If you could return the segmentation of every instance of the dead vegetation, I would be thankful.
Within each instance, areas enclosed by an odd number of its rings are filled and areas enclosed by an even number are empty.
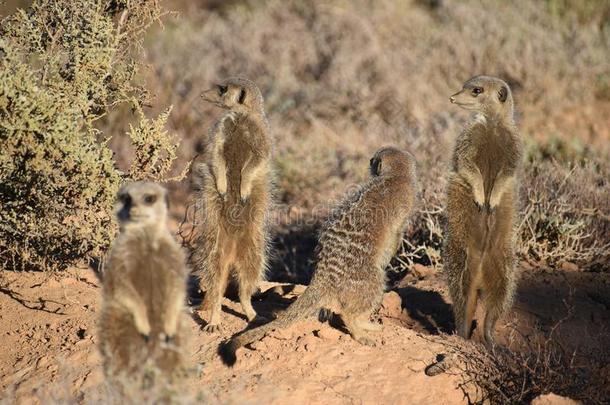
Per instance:
[[[608,205],[601,197],[609,193],[607,160],[608,152],[605,142],[578,149],[554,148],[555,139],[565,139],[568,145],[579,136],[561,127],[546,135],[539,131],[552,116],[604,101],[604,80],[610,73],[607,57],[610,47],[609,25],[590,13],[591,6],[603,14],[607,10],[601,2],[570,10],[561,2],[514,2],[507,4],[494,1],[441,2],[439,7],[428,7],[425,2],[386,0],[371,5],[367,2],[269,1],[261,3],[247,1],[227,3],[225,7],[208,9],[189,8],[187,16],[168,23],[151,44],[148,59],[155,69],[147,79],[162,104],[175,104],[170,123],[190,147],[204,134],[214,111],[199,102],[198,95],[220,77],[239,74],[255,79],[263,91],[277,147],[275,155],[280,203],[322,217],[329,202],[365,176],[369,154],[381,144],[395,144],[412,150],[418,159],[422,202],[406,238],[400,260],[404,271],[412,261],[437,266],[442,236],[445,173],[452,143],[467,116],[448,105],[447,98],[465,78],[481,72],[506,78],[515,92],[519,124],[531,150],[522,188],[522,216],[528,218],[521,228],[519,252],[526,258],[552,266],[563,261],[589,265],[602,262],[608,251]],[[563,181],[563,195],[542,189],[556,186]]]
[[[442,343],[447,350],[443,360],[452,362],[446,372],[459,376],[462,381],[460,385],[468,404],[521,404],[529,403],[535,398],[544,394],[553,393],[589,404],[604,404],[609,394],[605,370],[608,353],[604,347],[600,347],[597,359],[585,358],[577,351],[569,352],[559,343],[561,339],[556,335],[558,324],[545,337],[542,333],[531,336],[526,336],[516,333],[512,343],[507,346],[496,346],[491,349],[471,341],[465,341],[453,336],[442,338]]]

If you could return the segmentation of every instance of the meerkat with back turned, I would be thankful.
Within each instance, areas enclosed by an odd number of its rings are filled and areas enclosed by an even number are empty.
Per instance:
[[[119,191],[115,211],[120,227],[118,236],[114,243],[105,268],[103,283],[103,302],[99,329],[101,350],[107,376],[123,373],[130,376],[148,362],[170,377],[182,370],[183,360],[181,349],[184,343],[183,331],[186,299],[186,278],[188,273],[183,252],[166,225],[168,198],[166,189],[154,183],[139,182],[126,185]]]
[[[465,82],[462,90],[450,97],[451,102],[476,114],[457,139],[453,154],[452,169],[449,178],[447,196],[447,231],[443,249],[444,269],[453,303],[457,333],[468,340],[471,333],[471,326],[478,299],[481,292],[485,304],[484,339],[487,344],[492,344],[495,325],[499,317],[510,308],[516,288],[517,276],[514,266],[514,250],[515,218],[517,213],[518,173],[522,158],[522,142],[513,118],[513,99],[509,86],[498,78],[486,76],[476,76]]]
[[[400,246],[416,192],[415,161],[411,154],[392,147],[385,147],[376,152],[370,162],[371,178],[355,192],[351,193],[336,207],[322,230],[319,241],[317,269],[309,286],[297,300],[273,322],[245,332],[222,344],[218,351],[226,364],[231,365],[236,361],[235,353],[238,348],[260,339],[269,331],[286,327],[294,322],[316,316],[322,309],[339,314],[351,336],[361,344],[372,345],[373,341],[365,332],[378,330],[382,327],[368,320],[372,311],[380,304],[386,284],[385,268]]]
[[[264,277],[267,264],[268,238],[267,217],[271,200],[271,155],[272,143],[264,110],[264,102],[259,89],[254,83],[246,79],[232,78],[203,93],[203,99],[229,111],[212,127],[202,159],[198,159],[194,165],[194,184],[198,191],[198,199],[202,206],[193,261],[196,273],[200,277],[201,287],[205,292],[205,299],[201,309],[208,308],[212,311],[205,330],[211,332],[217,331],[220,325],[221,303],[231,274],[238,282],[240,303],[249,321],[253,320],[257,315],[251,304],[251,297]]]

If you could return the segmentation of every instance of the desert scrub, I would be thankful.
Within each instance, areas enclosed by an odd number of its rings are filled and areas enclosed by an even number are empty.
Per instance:
[[[559,164],[556,159],[530,161],[526,166],[522,191],[523,200],[523,209],[520,227],[519,251],[523,257],[553,265],[566,261],[576,263],[586,267],[605,266],[610,258],[610,204],[608,199],[610,170],[607,159],[599,157],[595,159],[587,159],[581,162],[576,161],[568,164]]]
[[[62,270],[80,260],[102,253],[108,246],[114,232],[110,216],[116,192],[122,182],[131,179],[163,179],[173,161],[176,144],[162,128],[167,114],[149,122],[141,112],[141,105],[146,99],[146,91],[135,83],[139,64],[137,57],[144,31],[163,14],[155,1],[110,2],[95,0],[72,2],[54,0],[38,0],[28,10],[20,10],[1,21],[0,30],[0,206],[0,261],[3,269],[26,270]],[[128,173],[123,173],[116,169],[112,153],[107,144],[111,134],[102,134],[93,124],[111,109],[125,103],[140,112],[140,121],[129,133],[137,154]]]

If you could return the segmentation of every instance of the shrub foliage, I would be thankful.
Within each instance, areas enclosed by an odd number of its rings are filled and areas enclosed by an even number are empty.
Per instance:
[[[142,113],[141,106],[146,99],[146,91],[135,83],[139,65],[138,58],[143,32],[163,14],[156,1],[112,1],[90,0],[71,2],[56,0],[36,0],[28,10],[21,10],[3,20],[0,27],[0,207],[0,259],[5,269],[26,270],[61,270],[81,259],[100,254],[107,248],[114,232],[110,216],[115,194],[123,180],[150,178],[161,181],[168,171],[175,156],[176,144],[163,128],[167,113],[154,120],[148,120]],[[95,121],[123,103],[139,112],[140,121],[129,133],[137,156],[128,173],[122,173],[116,168],[112,152],[107,145],[110,134],[104,134],[95,128]]]

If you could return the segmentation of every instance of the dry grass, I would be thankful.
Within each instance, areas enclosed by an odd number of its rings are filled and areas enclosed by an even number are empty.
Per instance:
[[[535,398],[544,394],[552,393],[590,404],[604,404],[609,394],[605,372],[607,353],[602,346],[597,358],[583,357],[579,352],[569,352],[558,343],[562,340],[556,336],[557,324],[545,338],[543,334],[534,334],[534,338],[521,335],[506,347],[496,346],[489,350],[480,344],[463,340],[453,336],[438,338],[447,350],[443,360],[451,364],[447,369],[448,373],[458,375],[461,380],[460,386],[468,404],[528,404]],[[511,345],[518,345],[520,349],[511,349]]]
[[[560,127],[547,135],[539,132],[553,116],[604,101],[605,78],[609,76],[610,28],[583,8],[570,12],[559,2],[493,1],[442,2],[441,7],[431,8],[424,2],[381,0],[372,7],[365,1],[299,1],[231,2],[222,7],[192,8],[147,41],[148,59],[153,68],[147,79],[159,105],[174,104],[169,124],[186,140],[180,156],[188,157],[218,112],[199,101],[199,94],[221,76],[240,75],[251,77],[262,89],[276,143],[276,164],[280,203],[322,216],[328,203],[365,177],[367,163],[374,150],[385,144],[394,144],[414,151],[420,168],[421,204],[404,244],[403,261],[437,265],[440,244],[445,174],[453,140],[467,117],[447,102],[447,98],[466,78],[481,72],[502,76],[512,85],[517,102],[517,117],[524,136],[536,151],[553,151],[548,139],[562,139],[569,143],[581,135]],[[553,218],[536,218],[531,207],[535,191],[552,183],[557,170],[539,156],[527,164],[523,186],[523,214],[529,218],[522,231],[520,252],[555,263],[564,260],[581,263],[598,260],[610,239],[601,231],[589,236],[584,231],[591,222],[606,228],[609,209],[599,198],[610,191],[607,182],[598,180],[610,174],[604,162],[609,152],[603,141],[599,149],[586,151],[591,162],[571,172],[572,180],[564,197],[558,200],[549,194],[544,207],[537,205],[538,215],[545,213]],[[531,238],[529,225],[567,220],[571,230],[562,229],[562,243],[547,242],[556,236],[544,234]],[[576,154],[553,164],[563,173],[571,173],[570,162],[583,156]],[[587,200],[571,198],[579,193],[579,188],[588,190]],[[587,208],[595,208],[598,216],[587,216]],[[602,131],[610,125],[600,117]]]

